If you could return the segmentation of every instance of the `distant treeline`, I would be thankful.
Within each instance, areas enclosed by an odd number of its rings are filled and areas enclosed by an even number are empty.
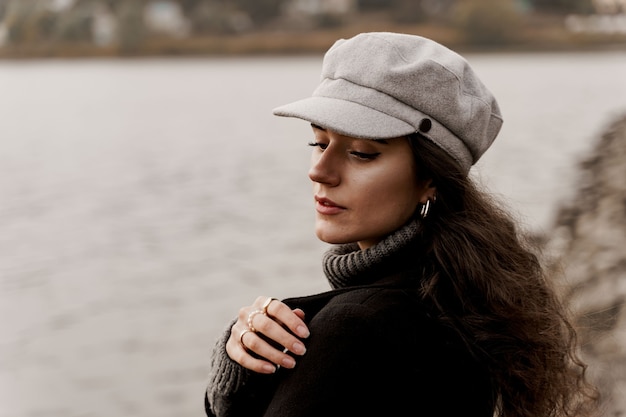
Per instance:
[[[200,39],[208,37],[239,36],[265,32],[301,32],[334,29],[353,24],[367,15],[398,25],[426,25],[453,28],[470,44],[507,44],[516,40],[523,25],[539,16],[558,16],[561,23],[568,14],[588,14],[597,11],[599,3],[622,0],[0,0],[0,56],[2,50],[19,51],[21,47],[42,48],[57,44],[70,45],[94,45],[128,51],[136,51],[155,39]]]

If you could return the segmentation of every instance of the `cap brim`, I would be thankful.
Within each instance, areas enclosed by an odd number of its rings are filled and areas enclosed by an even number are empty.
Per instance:
[[[367,139],[387,139],[404,136],[414,133],[416,129],[408,123],[394,117],[354,102],[333,98],[318,96],[314,96],[275,108],[272,113],[278,116],[299,118],[346,136]]]

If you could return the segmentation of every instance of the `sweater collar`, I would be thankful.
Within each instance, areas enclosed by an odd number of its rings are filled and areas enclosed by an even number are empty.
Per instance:
[[[411,257],[415,257],[415,248],[413,244],[417,239],[419,228],[419,222],[412,219],[409,223],[394,232],[372,247],[361,250],[356,243],[334,245],[323,255],[323,270],[332,288],[334,289],[358,285],[370,284],[385,276],[398,272],[406,267],[404,260]]]

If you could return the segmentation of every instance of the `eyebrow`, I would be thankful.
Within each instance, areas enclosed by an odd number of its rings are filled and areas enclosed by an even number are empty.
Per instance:
[[[378,143],[383,144],[387,144],[389,143],[388,140],[384,139],[364,139],[367,140],[371,140]],[[313,123],[311,123],[311,127],[314,129],[320,130],[326,132],[327,130],[327,129]]]

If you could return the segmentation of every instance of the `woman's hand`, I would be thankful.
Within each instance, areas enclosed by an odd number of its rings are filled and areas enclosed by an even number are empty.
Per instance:
[[[270,374],[275,372],[277,367],[292,368],[296,365],[293,357],[285,352],[289,351],[296,355],[302,355],[306,352],[306,348],[299,338],[308,338],[309,330],[303,321],[304,313],[301,309],[292,309],[280,301],[270,297],[258,297],[251,306],[242,307],[239,311],[238,318],[232,327],[230,336],[226,344],[226,351],[230,358],[244,367],[259,373]],[[270,340],[278,344],[279,348],[273,346],[264,339]]]

